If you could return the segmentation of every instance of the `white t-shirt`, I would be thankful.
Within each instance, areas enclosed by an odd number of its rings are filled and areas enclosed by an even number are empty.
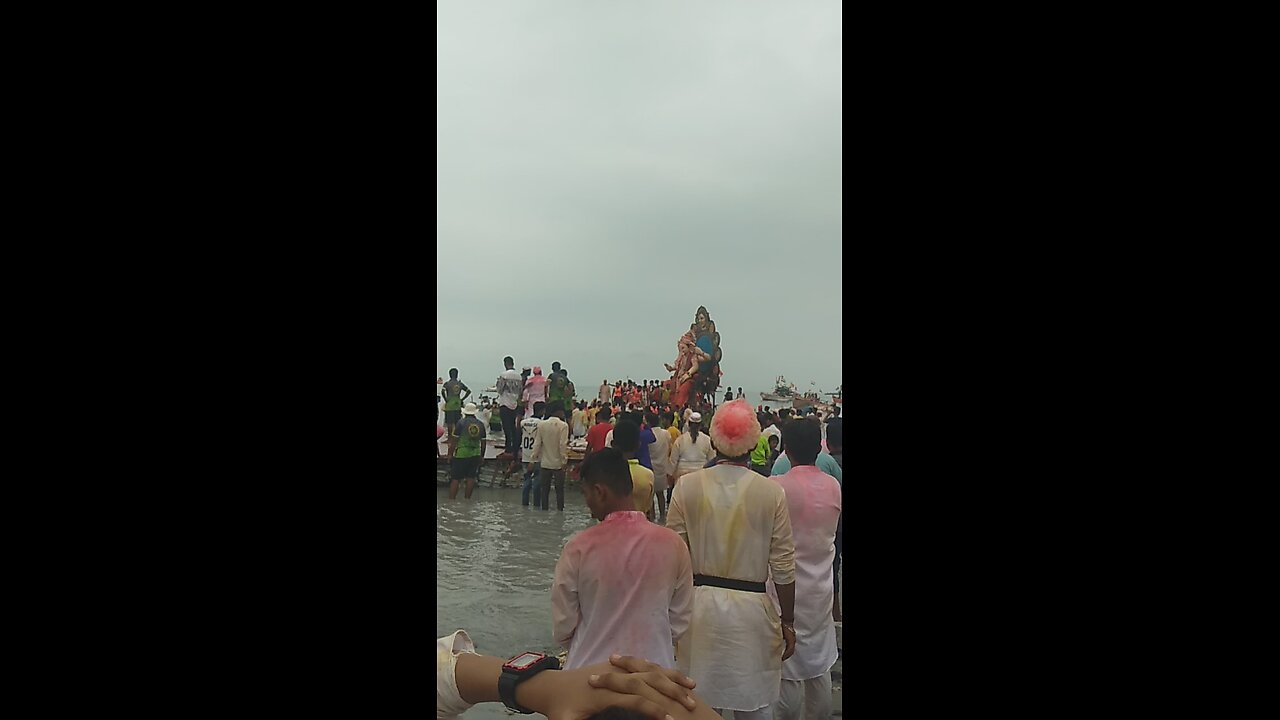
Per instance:
[[[521,453],[522,462],[527,463],[532,461],[532,451],[534,444],[536,431],[541,419],[532,417],[522,421],[521,426],[522,431],[521,440]]]
[[[523,380],[520,372],[514,369],[506,370],[499,376],[495,385],[498,392],[498,404],[511,409],[515,409],[522,393],[523,387]]]

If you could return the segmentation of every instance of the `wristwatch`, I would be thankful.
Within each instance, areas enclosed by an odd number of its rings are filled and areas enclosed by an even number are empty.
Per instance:
[[[516,703],[515,694],[517,686],[544,670],[551,669],[560,670],[560,663],[558,658],[535,652],[524,652],[510,659],[503,664],[498,684],[499,695],[504,705],[514,711],[523,714],[530,714],[535,712]]]

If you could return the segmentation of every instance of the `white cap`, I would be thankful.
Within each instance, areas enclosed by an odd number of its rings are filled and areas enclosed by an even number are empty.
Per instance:
[[[702,419],[701,414],[697,412],[692,412],[688,417],[688,422],[693,423],[700,423]]]
[[[468,402],[463,409],[462,413],[466,415],[476,415],[477,411],[477,407],[475,403],[471,402]]]

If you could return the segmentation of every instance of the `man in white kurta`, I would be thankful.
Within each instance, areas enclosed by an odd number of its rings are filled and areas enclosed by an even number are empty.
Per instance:
[[[636,656],[668,668],[674,667],[673,646],[688,630],[694,589],[689,551],[680,537],[670,529],[651,523],[633,504],[631,470],[621,451],[608,447],[584,460],[581,471],[582,490],[592,516],[602,522],[573,536],[565,546],[555,569],[552,597],[553,634],[555,641],[568,649],[565,670],[608,662],[611,654]]]
[[[673,491],[667,526],[688,542],[694,576],[693,610],[689,633],[677,644],[677,669],[697,680],[699,691],[714,709],[732,709],[739,720],[767,720],[779,695],[784,652],[795,643],[789,583],[794,583],[795,561],[791,522],[785,494],[779,483],[749,470],[746,461],[761,432],[753,411],[740,400],[725,405],[714,415],[710,439],[729,461],[684,476]],[[770,576],[784,591],[781,614],[764,590]]]
[[[771,477],[784,489],[792,523],[795,546],[795,613],[796,653],[783,663],[780,698],[774,708],[774,720],[827,720],[832,714],[832,696],[830,670],[837,658],[837,640],[832,614],[834,589],[832,577],[836,534],[841,512],[841,487],[835,478],[818,469],[814,464],[820,448],[821,429],[817,422],[807,419],[791,421],[784,429],[784,442],[793,467],[785,475]]]

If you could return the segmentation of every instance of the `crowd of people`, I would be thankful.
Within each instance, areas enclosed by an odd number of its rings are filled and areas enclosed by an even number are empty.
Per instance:
[[[452,499],[464,482],[470,498],[486,453],[490,435],[501,438],[503,451],[495,460],[507,463],[503,478],[509,478],[522,466],[521,482],[524,495],[540,499],[542,488],[557,482],[558,509],[563,509],[563,473],[568,471],[568,448],[556,453],[559,428],[547,430],[547,445],[553,456],[549,464],[532,459],[538,423],[554,418],[565,423],[567,442],[587,438],[587,453],[606,447],[603,431],[592,437],[592,429],[606,421],[612,425],[625,418],[641,426],[641,444],[637,452],[638,463],[655,473],[655,488],[666,495],[658,498],[660,516],[665,520],[665,507],[677,478],[698,468],[698,454],[710,459],[708,440],[695,431],[687,442],[679,442],[681,427],[689,427],[689,418],[696,415],[698,428],[711,421],[718,406],[712,396],[692,396],[686,405],[676,406],[670,402],[672,381],[652,380],[603,380],[594,399],[580,398],[566,368],[553,361],[550,376],[544,378],[541,366],[527,366],[517,373],[512,356],[504,357],[504,370],[493,383],[498,397],[476,404],[467,402],[473,392],[459,379],[457,367],[449,370],[449,381],[443,381],[438,402],[443,399],[444,423],[437,426],[437,438],[447,435]],[[795,410],[756,406],[759,424],[771,438],[752,452],[751,467],[767,476],[782,453],[779,430],[785,421],[798,415]],[[828,427],[839,426],[839,407],[826,414],[813,407],[797,416],[815,416],[823,421],[824,451]],[[742,387],[726,389],[724,403],[744,398]],[[672,441],[656,442],[653,429],[668,429]],[[831,457],[823,458],[823,470],[830,473]],[[547,482],[543,481],[542,467],[547,468]],[[547,510],[545,499],[535,504]]]
[[[603,383],[592,401],[579,399],[566,371],[557,362],[544,380],[539,366],[517,373],[509,356],[496,385],[508,475],[521,471],[522,503],[548,511],[551,488],[562,511],[570,438],[586,439],[578,479],[584,502],[597,524],[573,536],[563,548],[551,581],[552,638],[567,650],[564,672],[603,665],[622,654],[695,679],[701,703],[741,718],[826,719],[831,711],[831,669],[837,658],[835,624],[841,620],[839,597],[840,545],[842,538],[842,422],[837,408],[827,416],[749,406],[739,392],[718,405],[701,396],[679,409],[664,401],[663,381]],[[450,420],[451,498],[457,497],[458,481],[474,471],[470,458],[483,457],[486,433],[454,369],[443,389],[447,424]],[[442,682],[438,663],[438,708]]]

